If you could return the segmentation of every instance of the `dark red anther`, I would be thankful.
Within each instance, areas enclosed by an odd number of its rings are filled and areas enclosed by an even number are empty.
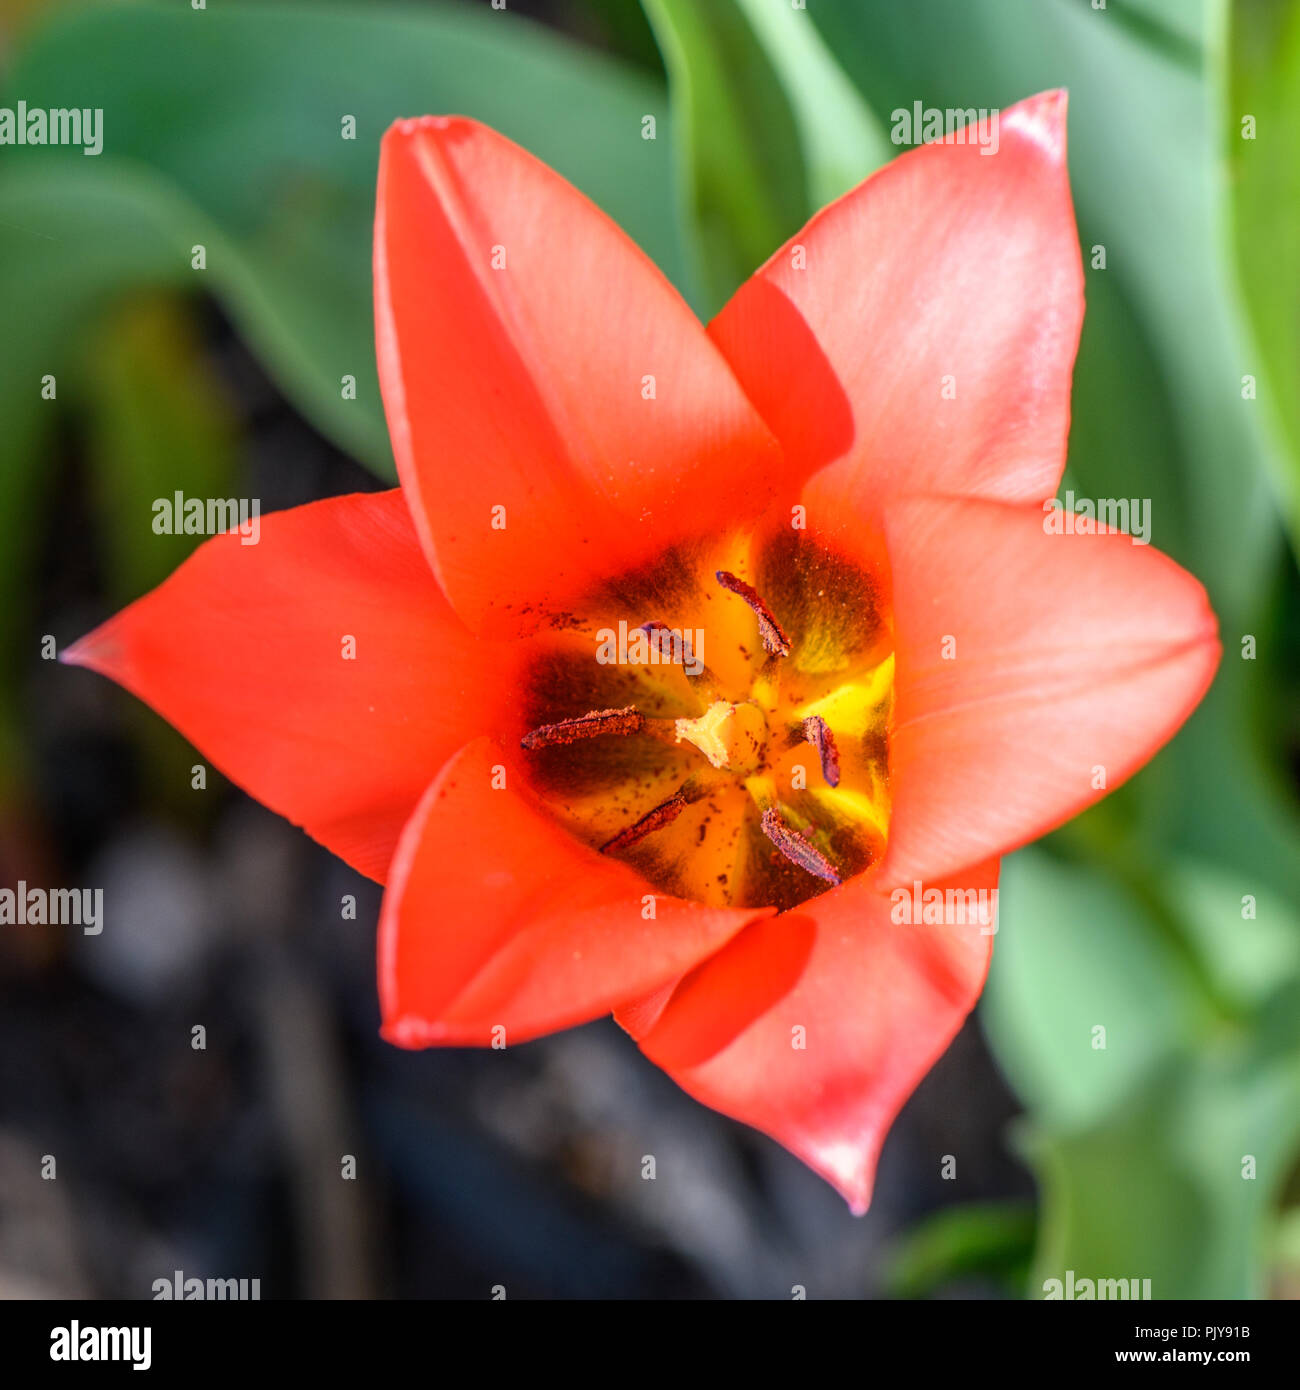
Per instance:
[[[806,839],[787,824],[777,809],[773,808],[763,812],[761,824],[764,833],[784,857],[807,872],[836,886],[842,881],[834,865]]]
[[[838,752],[833,733],[821,716],[808,716],[802,722],[803,739],[815,748],[819,755],[823,776],[828,786],[833,788],[838,786],[840,779],[840,768]]]
[[[630,848],[652,833],[671,823],[688,805],[688,799],[681,791],[677,791],[628,828],[624,830],[600,847],[600,853],[616,852]]]
[[[633,705],[624,708],[593,711],[583,716],[540,726],[527,733],[521,741],[521,747],[530,750],[556,745],[563,745],[604,735],[627,735],[639,732],[644,728],[645,718]]]
[[[754,588],[730,572],[721,569],[714,574],[722,588],[739,596],[754,612],[758,620],[760,635],[765,651],[787,657],[791,649],[789,641],[770,609]]]
[[[695,666],[696,658],[689,639],[685,633],[673,629],[667,624],[658,620],[652,620],[641,625],[640,630],[646,633],[657,646],[659,659],[663,661],[675,662],[687,667]]]

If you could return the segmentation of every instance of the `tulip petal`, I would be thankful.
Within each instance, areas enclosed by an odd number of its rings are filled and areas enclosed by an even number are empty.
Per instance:
[[[554,172],[505,138],[469,119],[433,117],[397,123],[383,139],[376,220],[375,293],[380,378],[399,472],[431,563],[458,613],[479,630],[518,634],[592,584],[652,556],[675,541],[759,512],[782,467],[778,448],[694,315],[655,267],[612,221]]]
[[[658,894],[632,869],[579,843],[547,815],[500,781],[515,778],[490,740],[480,738],[457,754],[432,782],[402,835],[381,909],[378,956],[384,1037],[402,1046],[494,1043],[494,1028],[504,1027],[506,1042],[520,1041],[607,1014],[621,1000],[648,993],[694,966],[768,909],[713,909]]]
[[[64,652],[63,660],[106,674],[150,705],[232,780],[370,877],[383,881],[399,833],[432,777],[452,752],[486,728],[509,685],[502,648],[476,640],[455,617],[428,569],[401,493],[393,491],[332,499],[261,517],[258,543],[243,545],[235,531],[208,540],[168,580]]]
[[[1216,621],[1201,584],[1165,556],[1123,534],[1048,534],[1064,513],[974,500],[915,498],[893,503],[884,517],[892,576],[896,650],[894,724],[889,748],[893,801],[887,853],[880,872],[891,884],[938,877],[1012,849],[1044,834],[1111,791],[1146,762],[1189,716],[1211,681],[1219,656]]]
[[[1083,314],[1083,278],[1065,159],[1065,92],[1047,92],[1004,111],[982,133],[997,136],[996,152],[950,139],[908,151],[820,213],[745,284],[709,328],[791,461],[806,474],[837,459],[822,477],[829,494],[852,494],[869,504],[901,489],[1038,501],[1054,493],[1064,467],[1072,370]]]
[[[835,1185],[858,1214],[868,1207],[880,1148],[898,1110],[953,1038],[981,992],[990,958],[994,925],[969,920],[930,924],[893,921],[894,902],[866,875],[774,919],[754,923],[682,980],[666,1005],[648,1015],[650,1027],[638,1027],[637,1014],[620,1010],[617,1016],[649,1056],[695,1098],[768,1134]],[[992,861],[936,889],[995,890],[998,864]],[[992,919],[996,899],[986,899]]]

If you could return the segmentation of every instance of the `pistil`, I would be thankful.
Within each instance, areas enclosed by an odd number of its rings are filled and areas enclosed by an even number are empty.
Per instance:
[[[733,703],[726,701],[715,701],[698,719],[680,718],[675,721],[675,737],[678,742],[687,741],[700,750],[714,768],[748,776],[764,765],[766,750],[766,724],[762,711],[750,702]]]

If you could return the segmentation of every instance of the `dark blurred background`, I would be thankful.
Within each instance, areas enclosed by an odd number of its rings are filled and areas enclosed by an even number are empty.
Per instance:
[[[1159,1295],[1294,1296],[1300,1291],[1300,723],[1300,590],[1292,551],[1300,517],[1300,17],[1291,3],[954,0],[872,5],[838,0],[517,0],[410,5],[0,3],[0,104],[103,107],[105,150],[0,149],[0,523],[0,884],[99,884],[107,907],[102,935],[33,926],[0,928],[0,1295],[149,1297],[156,1278],[260,1278],[262,1297],[600,1297],[719,1297],[1036,1296],[1049,1276],[1152,1277]],[[502,1052],[396,1050],[379,1041],[373,950],[379,889],[210,772],[206,791],[190,788],[194,749],[114,685],[47,659],[46,634],[61,648],[171,572],[197,539],[152,534],[151,500],[173,494],[259,498],[263,512],[393,481],[370,343],[369,245],[378,136],[396,116],[457,110],[494,124],[560,169],[630,230],[704,317],[817,207],[892,157],[889,111],[905,105],[1002,106],[1056,84],[1071,87],[1071,169],[1089,282],[1067,485],[1080,495],[1150,498],[1156,543],[1207,582],[1224,630],[1225,666],[1204,709],[1150,769],[1096,811],[1007,864],[994,977],[977,1014],[914,1096],[887,1141],[870,1215],[854,1220],[837,1194],[773,1143],[689,1100],[609,1021]],[[1087,1044],[1097,1020],[1117,1041],[1101,1058]]]

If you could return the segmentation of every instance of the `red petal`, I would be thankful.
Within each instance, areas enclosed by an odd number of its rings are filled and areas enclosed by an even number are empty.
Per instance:
[[[606,579],[681,537],[760,510],[780,468],[779,450],[693,314],[655,267],[608,218],[550,169],[498,134],[468,119],[447,117],[399,122],[385,136],[380,167],[375,253],[375,291],[380,375],[396,458],[426,548],[451,602],[468,621],[514,632],[527,626],[519,611],[546,599],[555,608],[597,577]],[[493,529],[493,507],[504,507],[505,529]],[[643,398],[648,377],[654,377],[654,399]]]
[[[1003,111],[997,122],[998,152],[985,155],[977,144],[934,143],[906,153],[820,213],[745,284],[709,329],[790,458],[805,473],[838,457],[827,478],[831,490],[875,501],[898,489],[1038,501],[1054,493],[1064,467],[1071,375],[1083,313],[1082,269],[1065,162],[1065,92],[1048,92]],[[807,268],[796,269],[792,257],[801,246]],[[956,398],[943,396],[950,377]]]
[[[401,492],[336,498],[262,517],[258,543],[245,546],[234,532],[207,541],[167,581],[67,650],[62,659],[108,675],[154,708],[231,779],[365,873],[382,881],[401,829],[431,778],[453,750],[487,727],[508,680],[502,650],[476,641],[455,618],[428,568]],[[343,659],[346,636],[355,637],[355,659]]]
[[[429,787],[401,837],[383,904],[379,930],[379,987],[386,1039],[409,1048],[437,1044],[490,1044],[499,1025],[510,1044],[607,1014],[621,1000],[649,992],[692,967],[766,910],[710,909],[655,893],[633,870],[580,844],[508,786],[493,788],[494,773],[516,776],[489,741],[482,738],[454,757]],[[643,906],[652,896],[655,917],[646,921]]]
[[[890,506],[885,519],[892,574],[897,663],[890,768],[893,804],[883,876],[890,884],[937,877],[1014,848],[1047,832],[1113,789],[1145,763],[1188,717],[1208,686],[1219,659],[1216,622],[1201,584],[1163,555],[1121,534],[1045,534],[1045,510],[969,500],[907,499]],[[1105,788],[1096,787],[1097,768],[1104,768]]]
[[[684,979],[640,1042],[644,1051],[695,1098],[771,1135],[835,1185],[859,1214],[868,1208],[880,1145],[899,1109],[957,1032],[983,987],[993,936],[977,925],[901,925],[890,919],[894,901],[864,876],[775,919],[754,923]],[[995,889],[998,864],[994,861],[936,888]],[[621,1012],[619,1020],[631,1029],[634,1023]]]

